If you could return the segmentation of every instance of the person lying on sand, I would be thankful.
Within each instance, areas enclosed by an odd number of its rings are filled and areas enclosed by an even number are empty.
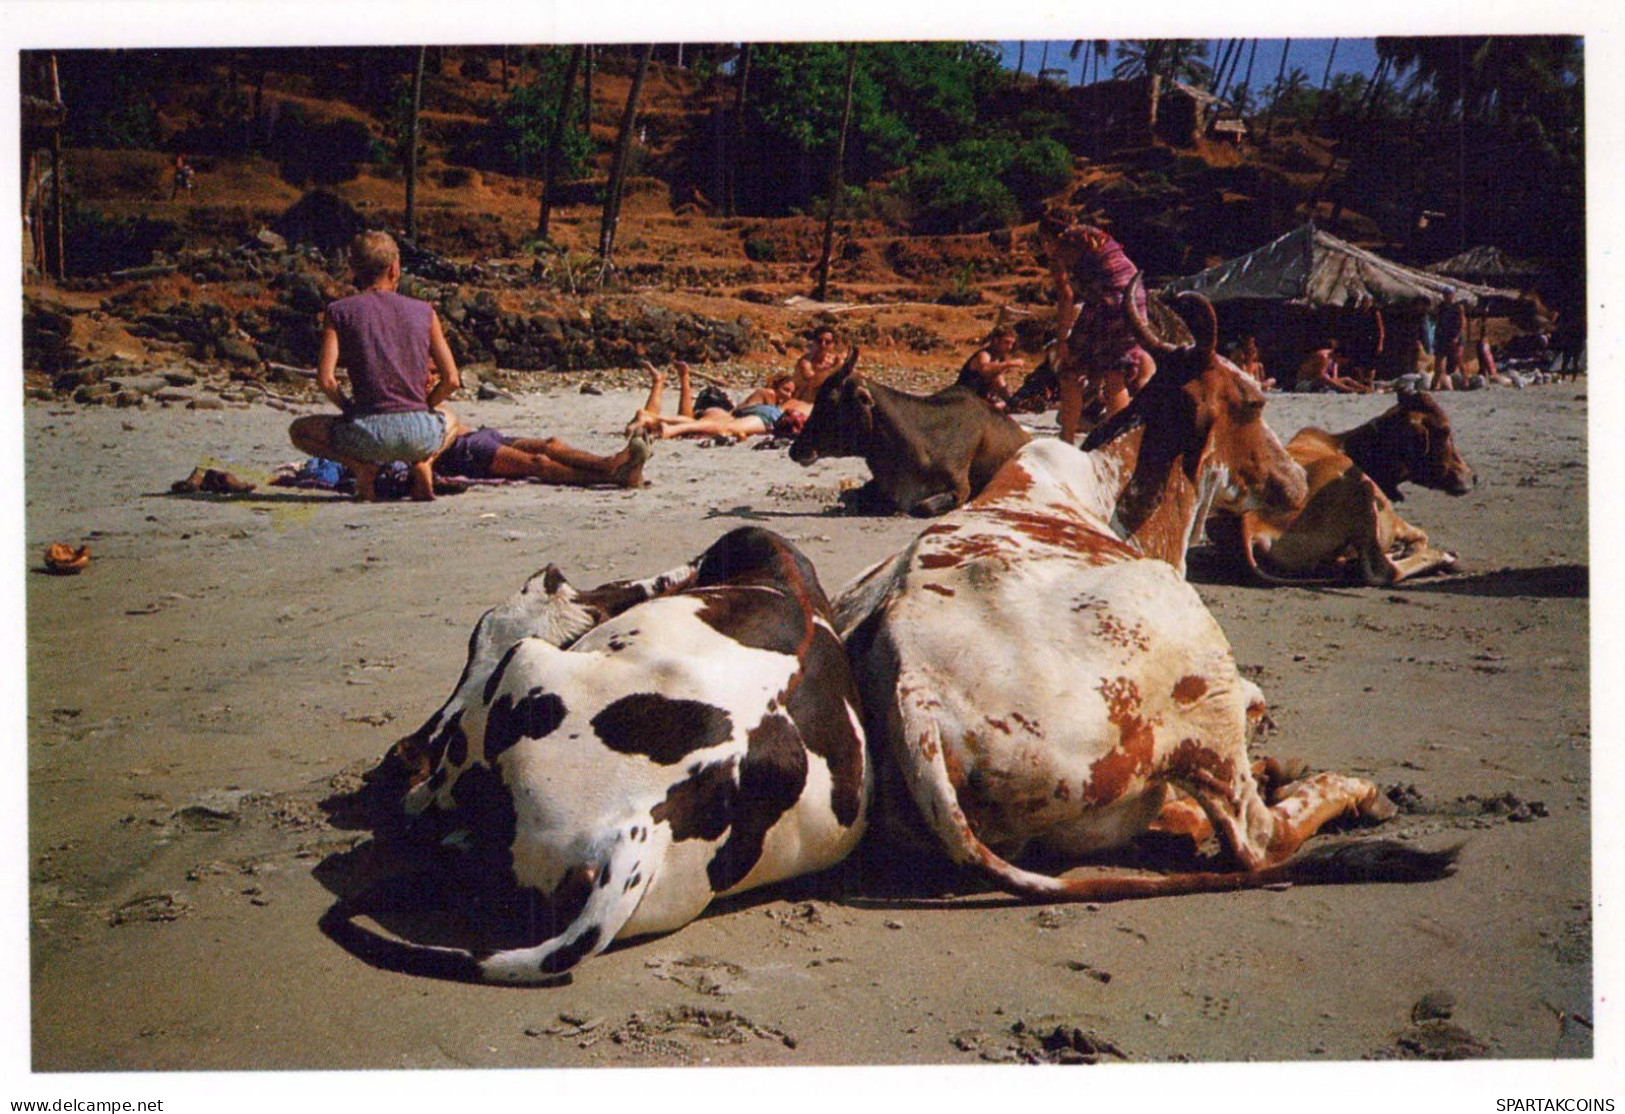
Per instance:
[[[600,456],[577,449],[556,438],[530,438],[511,436],[485,426],[475,431],[459,424],[454,426],[450,445],[432,462],[435,475],[473,479],[535,479],[549,484],[583,486],[611,484],[626,488],[640,488],[643,483],[643,468],[652,451],[647,431],[633,429],[623,450],[611,456]]]
[[[785,375],[775,378],[770,386],[753,391],[738,407],[712,405],[695,412],[690,368],[683,361],[672,361],[679,378],[679,404],[677,416],[661,414],[666,374],[645,361],[641,365],[651,376],[650,394],[627,428],[629,433],[640,429],[658,438],[691,437],[723,437],[741,441],[751,436],[774,434],[789,436],[798,431],[812,408],[811,404],[794,397],[795,384],[793,376]]]

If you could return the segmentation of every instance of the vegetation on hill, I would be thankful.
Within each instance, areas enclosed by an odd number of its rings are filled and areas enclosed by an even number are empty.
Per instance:
[[[428,47],[420,100],[413,104],[416,46],[24,52],[24,91],[40,94],[42,69],[54,57],[68,114],[54,138],[66,149],[64,256],[68,276],[116,272],[245,242],[313,189],[329,190],[371,225],[416,229],[419,248],[459,261],[513,259],[540,296],[659,289],[729,298],[725,320],[815,289],[823,244],[831,244],[830,298],[972,307],[1045,302],[1043,272],[1022,229],[1048,202],[1064,202],[1107,222],[1154,278],[1178,275],[1257,246],[1309,219],[1407,262],[1429,263],[1481,243],[1546,264],[1548,301],[1577,304],[1584,272],[1583,52],[1576,37],[1380,38],[1373,74],[1311,75],[1285,57],[1273,74],[1254,66],[1255,41],[1231,39],[1210,56],[1204,40],[1079,40],[1089,85],[1004,68],[990,43],[933,42],[657,45],[641,81],[634,80],[643,48],[548,46]],[[171,199],[171,160],[182,153],[199,169],[196,191]],[[25,152],[42,183],[48,132],[24,130]],[[35,185],[41,240],[52,250],[45,186]],[[404,212],[412,135],[417,135],[414,213]],[[1215,116],[1246,120],[1243,138],[1206,129]],[[612,198],[618,236],[600,216]]]

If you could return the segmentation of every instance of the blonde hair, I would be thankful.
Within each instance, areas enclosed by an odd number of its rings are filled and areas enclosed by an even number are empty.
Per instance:
[[[363,287],[369,286],[384,276],[400,259],[399,249],[394,239],[386,232],[374,230],[359,233],[352,241],[348,250],[348,260],[356,284]]]

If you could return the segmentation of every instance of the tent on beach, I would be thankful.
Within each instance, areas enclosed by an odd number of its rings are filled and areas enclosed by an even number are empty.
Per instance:
[[[1271,372],[1296,367],[1305,354],[1335,336],[1348,352],[1375,351],[1375,337],[1385,337],[1380,354],[1370,357],[1384,379],[1413,369],[1415,344],[1424,314],[1435,312],[1448,289],[1473,317],[1486,314],[1491,304],[1514,304],[1521,293],[1405,266],[1331,235],[1310,222],[1249,253],[1163,286],[1164,298],[1191,290],[1214,304],[1222,336],[1234,340],[1250,335],[1255,337]]]
[[[1540,276],[1544,268],[1536,262],[1516,259],[1493,245],[1479,245],[1423,268],[1428,272],[1449,278],[1478,283],[1507,285],[1523,287],[1531,283]]]
[[[1316,308],[1353,308],[1369,297],[1377,307],[1411,307],[1422,301],[1436,308],[1447,289],[1454,290],[1458,301],[1471,308],[1491,299],[1517,300],[1520,291],[1481,285],[1461,279],[1401,265],[1331,235],[1309,222],[1252,252],[1167,284],[1162,291],[1169,296],[1184,291],[1198,292],[1214,303],[1250,299]]]

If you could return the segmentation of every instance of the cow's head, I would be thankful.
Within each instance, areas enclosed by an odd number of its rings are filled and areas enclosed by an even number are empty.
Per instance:
[[[811,412],[789,451],[790,458],[804,467],[823,457],[862,456],[874,427],[874,399],[866,380],[852,373],[858,357],[858,348],[854,344],[843,366],[825,379],[819,388]]]
[[[1290,511],[1301,505],[1307,494],[1306,476],[1262,418],[1266,399],[1257,382],[1216,352],[1217,326],[1212,304],[1196,293],[1180,294],[1173,304],[1192,332],[1192,343],[1177,346],[1157,336],[1139,310],[1136,297],[1141,278],[1136,274],[1123,300],[1124,316],[1139,341],[1154,357],[1158,370],[1131,405],[1093,431],[1084,448],[1098,447],[1137,425],[1145,429],[1136,472],[1155,476],[1178,462],[1187,478],[1199,489],[1210,489],[1214,505],[1235,512],[1250,510]]]
[[[1381,433],[1380,448],[1384,462],[1393,468],[1392,474],[1373,475],[1392,501],[1401,501],[1398,482],[1407,481],[1457,496],[1465,494],[1476,485],[1476,476],[1455,446],[1449,419],[1435,399],[1423,392],[1406,390],[1398,394],[1396,406],[1377,420]]]
[[[383,767],[413,787],[428,777],[460,723],[464,710],[482,698],[488,680],[511,649],[525,638],[539,637],[556,646],[566,646],[595,625],[599,617],[584,604],[556,566],[550,565],[530,577],[508,600],[483,614],[470,637],[465,665],[451,696],[417,731],[399,740],[388,754]]]

